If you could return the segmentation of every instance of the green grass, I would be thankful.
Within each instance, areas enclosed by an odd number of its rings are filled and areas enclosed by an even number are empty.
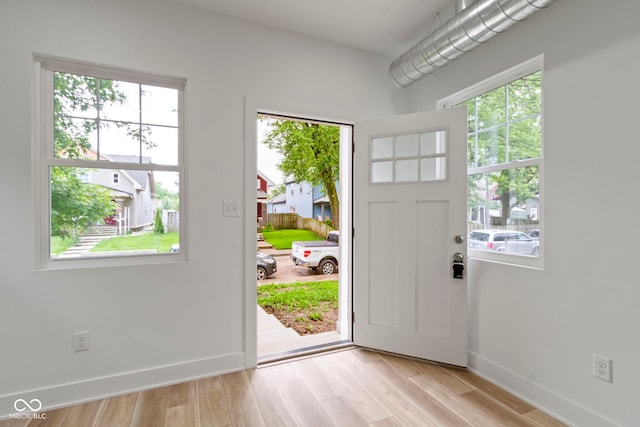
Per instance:
[[[58,255],[66,250],[70,247],[74,245],[77,241],[75,238],[66,236],[65,237],[61,236],[51,236],[51,242],[50,253],[54,255]]]
[[[257,298],[258,304],[264,308],[269,308],[288,311],[310,311],[314,317],[319,318],[323,316],[319,313],[320,307],[326,308],[338,308],[338,281],[323,281],[315,282],[282,284],[260,285],[257,290]]]
[[[281,229],[283,230],[271,231],[264,231],[262,232],[264,239],[276,249],[291,249],[293,241],[325,240],[322,237],[313,232],[308,230],[290,229]]]
[[[122,251],[134,250],[157,249],[158,252],[169,252],[172,244],[179,243],[179,233],[175,232],[159,234],[160,233],[148,233],[137,235],[113,237],[102,241],[90,251],[95,252]]]

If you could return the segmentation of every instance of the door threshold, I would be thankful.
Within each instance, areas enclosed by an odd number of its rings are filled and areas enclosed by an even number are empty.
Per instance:
[[[310,346],[282,352],[258,356],[257,361],[257,367],[262,367],[277,363],[308,356],[334,351],[346,349],[354,346],[353,342],[349,340],[343,340],[335,342]]]

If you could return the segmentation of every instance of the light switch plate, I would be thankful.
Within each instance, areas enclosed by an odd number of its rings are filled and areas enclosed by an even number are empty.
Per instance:
[[[238,217],[239,215],[239,202],[237,201],[224,201],[223,204],[223,216],[226,217]]]

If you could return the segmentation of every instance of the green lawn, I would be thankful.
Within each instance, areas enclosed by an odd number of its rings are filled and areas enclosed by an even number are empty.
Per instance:
[[[284,325],[293,329],[301,335],[331,331],[335,331],[337,318],[338,304],[338,280],[314,282],[264,285],[257,286],[257,302],[266,312],[274,315]]]
[[[58,255],[66,250],[77,242],[77,239],[70,237],[55,236],[51,236],[51,244],[50,253],[53,255]]]
[[[262,232],[264,239],[276,249],[291,249],[293,240],[294,241],[324,240],[322,237],[311,231],[295,229],[283,229],[275,231],[264,231]]]
[[[338,281],[330,280],[331,281],[311,282],[300,282],[285,284],[276,284],[260,285],[257,289],[257,298],[258,304],[265,308],[269,307],[274,309],[290,311],[305,310],[311,310],[319,307],[322,302],[329,302],[332,307],[337,309],[338,305]]]
[[[135,250],[156,249],[159,253],[168,252],[173,244],[179,243],[179,233],[175,232],[159,234],[151,232],[139,235],[111,237],[102,241],[90,251],[94,252],[121,251]]]

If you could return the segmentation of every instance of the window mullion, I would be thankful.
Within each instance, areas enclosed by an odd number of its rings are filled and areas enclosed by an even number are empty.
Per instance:
[[[506,163],[502,163],[494,165],[478,167],[476,168],[469,168],[468,173],[469,175],[494,172],[504,170],[527,167],[540,165],[542,158],[538,157],[538,158],[527,159],[523,160],[516,160]]]

